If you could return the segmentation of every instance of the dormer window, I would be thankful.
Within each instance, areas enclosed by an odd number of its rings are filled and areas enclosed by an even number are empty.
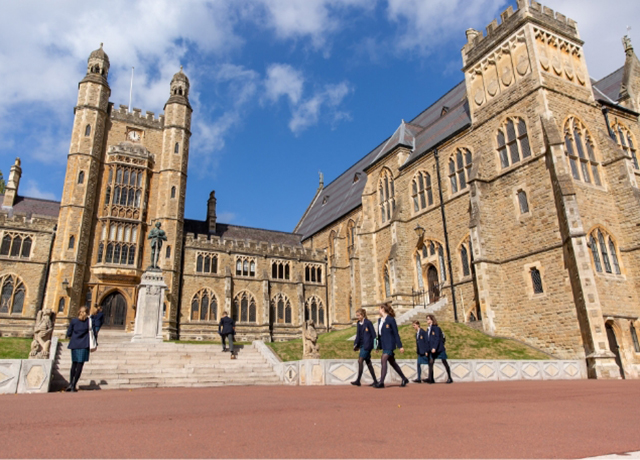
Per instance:
[[[322,204],[323,206],[328,202],[329,198],[329,196],[325,196],[323,199]]]

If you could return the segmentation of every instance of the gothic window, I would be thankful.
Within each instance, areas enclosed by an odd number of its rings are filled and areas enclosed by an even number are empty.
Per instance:
[[[467,188],[469,175],[472,164],[472,158],[471,151],[465,148],[458,148],[449,161],[449,176],[452,195]]]
[[[335,253],[335,244],[336,232],[332,230],[329,235],[328,242],[328,248],[329,258],[331,259],[334,257]]]
[[[520,211],[521,214],[525,214],[529,212],[529,207],[526,192],[523,190],[518,190],[517,195]]]
[[[389,170],[385,168],[381,173],[378,188],[379,202],[381,221],[383,224],[391,219],[392,214],[395,210],[395,193],[393,176]]]
[[[196,293],[192,299],[191,304],[191,321],[217,321],[217,299],[214,293],[210,289],[204,288]]]
[[[208,253],[202,252],[204,253],[198,253],[196,259],[196,272],[201,273],[217,274],[217,265],[218,257],[216,254]]]
[[[244,322],[256,322],[256,304],[255,300],[251,294],[245,291],[238,293],[234,299],[232,311],[232,317],[235,321]]]
[[[526,124],[522,118],[518,117],[509,117],[498,130],[497,137],[498,152],[502,169],[512,165],[531,155],[531,151],[529,143]]]
[[[59,299],[58,306],[58,313],[63,313],[65,309],[65,299],[66,298],[62,297]]]
[[[640,167],[637,156],[637,150],[636,143],[631,133],[626,126],[618,122],[612,128],[617,142],[624,152],[632,158],[633,163],[636,170],[640,169]]]
[[[256,263],[254,258],[248,257],[238,257],[236,260],[236,275],[239,276],[251,277],[255,277]]]
[[[13,258],[24,258],[28,259],[31,255],[32,237],[27,234],[9,232],[5,232],[0,247],[0,256],[7,256]]]
[[[442,246],[438,244],[438,257],[440,269],[441,277],[442,281],[446,281],[446,274],[444,256],[444,251]]]
[[[390,273],[388,264],[387,263],[384,267],[383,275],[384,281],[385,294],[386,298],[390,298],[391,296],[391,286]]]
[[[271,299],[271,308],[275,313],[274,322],[278,324],[291,324],[292,310],[291,303],[287,296],[283,294],[279,293]]]
[[[355,223],[353,220],[349,220],[347,226],[348,249],[348,250],[350,257],[353,253],[355,249]]]
[[[175,198],[176,194],[176,188],[174,185],[171,189],[171,197],[172,199]]]
[[[412,182],[412,198],[415,213],[429,206],[433,206],[433,195],[430,175],[426,172],[420,170],[415,176]]]
[[[322,269],[320,265],[316,265],[308,264],[305,268],[305,282],[320,283],[322,282]]]
[[[539,294],[544,292],[541,278],[541,274],[538,268],[534,267],[530,267],[530,273],[532,284],[534,294]]]
[[[574,117],[570,117],[565,124],[564,128],[566,155],[568,159],[572,175],[575,180],[581,181],[589,184],[602,185],[599,173],[599,164],[595,155],[595,146],[590,134],[583,124]]]
[[[91,125],[89,124],[87,124],[85,128],[85,134],[84,132],[85,137],[89,137],[91,133]]]
[[[638,340],[638,337],[636,329],[634,326],[633,322],[630,322],[630,331],[632,338],[634,349],[636,353],[640,353],[640,344]]]
[[[135,265],[135,257],[137,244],[138,225],[111,221],[104,224],[101,234],[101,239],[98,246],[97,259],[97,263],[102,263],[104,254],[104,263],[123,265]]]
[[[0,277],[0,314],[22,314],[25,300],[25,287],[21,279],[17,276],[8,274]]]
[[[313,320],[316,325],[325,325],[325,309],[321,299],[315,296],[314,296],[306,300],[305,305],[305,320]]]
[[[80,171],[78,177],[78,184],[82,184],[84,183],[84,179],[85,175],[84,171]]]
[[[179,143],[175,143],[174,149],[174,153],[177,154],[179,153],[180,149],[180,145]]]
[[[600,229],[593,230],[589,236],[589,244],[596,272],[602,273],[603,271],[606,273],[620,275],[621,271],[615,243],[608,233]]]
[[[109,186],[106,187],[105,200],[105,205],[107,205],[110,203],[111,195],[111,187]]]
[[[140,208],[140,198],[142,194],[141,188],[143,171],[137,168],[127,166],[113,165],[109,167],[109,173],[106,190],[105,199],[105,205],[124,206],[136,208]],[[115,169],[115,182],[112,195],[112,182],[114,174]]]
[[[286,261],[272,261],[272,279],[281,279],[290,280],[290,262]]]
[[[424,284],[422,271],[422,267],[420,253],[416,251],[416,271],[418,283],[418,287],[421,291],[424,287]]]
[[[75,243],[75,236],[73,235],[69,237],[68,249],[74,249]]]
[[[470,268],[471,266],[471,258],[470,243],[470,239],[466,238],[463,242],[460,247],[460,254],[462,269],[462,273],[463,277],[470,276],[471,272]]]

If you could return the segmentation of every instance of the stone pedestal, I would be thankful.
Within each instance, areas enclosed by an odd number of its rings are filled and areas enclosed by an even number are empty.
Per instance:
[[[141,277],[138,294],[134,333],[132,342],[147,342],[154,343],[163,341],[162,331],[163,311],[165,292],[167,286],[164,281],[161,270],[157,269],[148,269]]]

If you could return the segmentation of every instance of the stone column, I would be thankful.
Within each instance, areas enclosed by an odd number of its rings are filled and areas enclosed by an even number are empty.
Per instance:
[[[162,327],[164,298],[167,287],[160,269],[148,269],[142,276],[138,291],[137,310],[135,321],[135,327],[132,342],[163,342]]]

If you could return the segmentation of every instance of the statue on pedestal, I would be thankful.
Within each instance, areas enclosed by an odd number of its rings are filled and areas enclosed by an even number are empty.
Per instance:
[[[315,324],[313,320],[309,320],[304,322],[303,329],[303,359],[320,359],[319,347],[317,343],[318,339],[318,334],[315,328]]]
[[[158,263],[160,256],[162,246],[164,241],[167,241],[166,233],[161,228],[161,222],[157,221],[154,227],[148,235],[148,239],[151,240],[151,264],[149,269],[153,269],[158,270],[159,268]]]
[[[49,355],[51,342],[52,333],[54,328],[54,315],[52,310],[47,308],[38,312],[34,329],[34,337],[31,345],[31,349],[29,355],[29,359],[49,359]]]

